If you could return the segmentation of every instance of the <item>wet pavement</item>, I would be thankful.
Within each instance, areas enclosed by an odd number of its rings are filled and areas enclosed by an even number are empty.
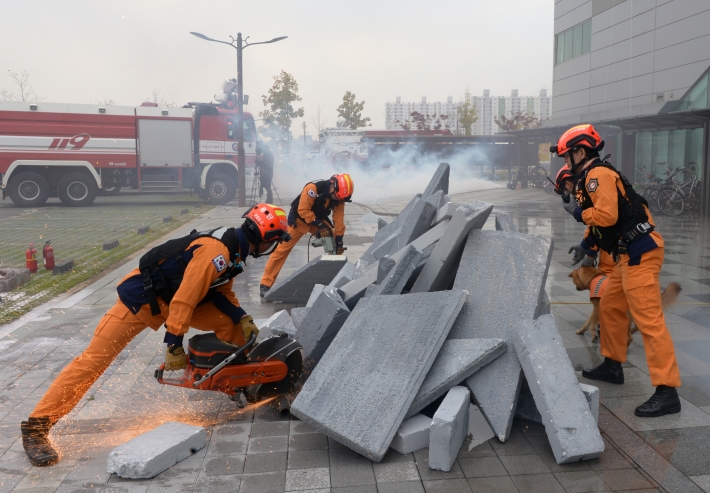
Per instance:
[[[682,413],[646,421],[633,416],[633,409],[652,394],[640,335],[636,333],[625,369],[626,383],[620,387],[592,381],[601,391],[600,428],[607,447],[600,459],[566,465],[556,465],[542,426],[517,420],[509,440],[503,444],[494,439],[471,449],[466,442],[449,474],[428,469],[426,450],[404,455],[392,451],[377,465],[296,420],[279,416],[269,404],[240,410],[224,395],[158,385],[152,373],[163,360],[162,334],[148,330],[139,335],[90,390],[74,411],[54,427],[52,438],[62,452],[62,462],[51,468],[32,468],[24,455],[19,437],[19,421],[25,419],[59,370],[86,345],[98,320],[115,301],[115,285],[141,253],[83,290],[63,295],[10,324],[0,327],[0,368],[4,377],[0,392],[0,491],[51,492],[92,491],[119,492],[190,491],[240,491],[250,493],[296,491],[325,492],[486,492],[709,491],[709,220],[656,217],[657,226],[667,242],[666,258],[660,278],[662,287],[675,280],[683,287],[678,303],[666,313],[682,375]],[[453,201],[485,200],[496,204],[494,211],[513,212],[520,231],[553,236],[555,245],[547,287],[565,346],[581,381],[580,370],[601,362],[598,345],[574,333],[591,311],[585,293],[576,292],[570,278],[569,246],[579,242],[584,229],[562,210],[559,199],[539,191],[495,189],[452,196]],[[202,425],[208,429],[209,446],[152,480],[123,480],[105,473],[106,458],[111,448],[164,422],[173,420]],[[350,204],[347,208],[347,255],[354,261],[366,249],[378,227],[374,212],[390,220],[409,200],[409,196],[368,205]],[[235,291],[246,311],[258,319],[297,305],[266,303],[259,298],[258,287],[265,259],[249,260],[246,273],[236,278]],[[230,205],[213,210],[174,234],[235,222],[242,211]],[[284,276],[320,253],[303,240],[292,252],[280,276]],[[484,229],[493,229],[493,215]]]

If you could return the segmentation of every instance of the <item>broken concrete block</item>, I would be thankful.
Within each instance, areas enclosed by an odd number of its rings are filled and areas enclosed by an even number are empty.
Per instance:
[[[384,279],[380,281],[372,291],[372,295],[397,295],[401,294],[404,287],[418,264],[423,253],[415,249],[412,245],[408,245],[405,252],[402,256],[389,271]]]
[[[339,288],[352,280],[354,275],[355,269],[355,264],[350,262],[346,262],[341,269],[333,279],[328,285],[330,287]]]
[[[433,194],[426,198],[427,202],[428,202],[434,206],[436,211],[444,205],[444,194],[440,189]]]
[[[472,392],[478,406],[501,441],[506,441],[510,432],[521,383],[521,372],[508,330],[509,326],[517,324],[521,320],[533,320],[545,282],[552,252],[552,241],[550,237],[536,235],[495,231],[472,230],[468,236],[454,283],[454,289],[465,289],[469,291],[467,301],[448,338],[452,339],[495,338],[505,339],[510,347],[505,353],[466,380],[466,385]]]
[[[495,215],[495,227],[497,231],[514,232],[519,232],[513,214],[507,213],[497,212]]]
[[[390,445],[390,448],[402,454],[407,454],[429,446],[430,430],[432,419],[422,414],[417,414],[405,420],[397,431]]]
[[[446,163],[441,163],[436,170],[422,195],[423,198],[427,198],[436,192],[440,190],[445,194],[449,194],[449,184],[450,166]]]
[[[433,227],[446,219],[451,219],[454,214],[456,210],[461,204],[456,203],[452,202],[446,202],[443,206],[439,208],[432,223]]]
[[[291,309],[290,313],[292,322],[298,331],[299,328],[310,311],[312,307],[296,307]]]
[[[204,428],[176,422],[168,422],[150,431],[146,432],[115,448],[110,452],[107,462],[107,472],[128,479],[143,479],[152,478],[195,453],[206,445],[206,433]]]
[[[74,268],[74,260],[61,260],[63,261],[58,261],[53,269],[52,274],[57,275],[63,274],[70,271]]]
[[[344,255],[321,255],[299,269],[286,279],[278,283],[270,289],[265,296],[265,301],[276,301],[296,303],[306,303],[315,285],[320,284],[326,285],[330,283],[348,260]]]
[[[542,292],[541,299],[537,310],[537,314],[536,318],[542,315],[547,315],[551,313],[550,302],[549,297],[545,289]]]
[[[307,370],[313,368],[319,361],[350,314],[349,310],[334,288],[325,287],[323,291],[317,298],[314,304],[299,324],[294,318],[294,312],[296,308],[292,310],[292,317],[297,328],[296,339],[302,346],[305,359],[304,365]]]
[[[376,284],[379,284],[385,279],[396,264],[396,261],[390,258],[386,257],[379,259],[378,263],[377,276]]]
[[[146,225],[146,226],[139,227],[137,230],[137,234],[140,235],[142,235],[146,233],[150,230],[150,226]]]
[[[370,284],[366,289],[363,295],[363,298],[379,294],[378,292],[379,286],[376,284]]]
[[[384,253],[386,255],[403,248],[430,229],[432,221],[436,213],[437,208],[425,199],[418,199],[414,205],[408,216],[397,235],[397,244],[393,246],[392,250]]]
[[[527,320],[521,321],[510,329],[515,349],[547,434],[556,462],[560,464],[597,458],[604,451],[604,443],[587,401],[582,391],[556,325],[554,315],[544,315],[535,320]]]
[[[376,462],[381,461],[444,341],[465,299],[465,293],[460,290],[432,293],[420,293],[397,296],[371,296],[360,301],[339,332],[293,403],[291,413],[317,430]]]
[[[451,468],[464,441],[468,432],[470,393],[466,387],[457,386],[450,389],[446,396],[433,417],[430,429],[430,439],[428,465],[432,469],[448,472]]]
[[[383,218],[379,217],[378,218],[378,223],[377,221],[378,226],[378,230],[382,229],[383,228],[388,224]]]
[[[344,285],[339,289],[342,294],[342,298],[350,310],[354,309],[357,303],[364,295],[366,290],[369,285],[377,283],[379,277],[386,275],[388,270],[395,264],[395,261],[389,258],[382,258],[375,263],[367,267],[363,272],[361,276]]]
[[[323,290],[325,286],[322,284],[316,284],[313,289],[306,304],[306,307],[311,307],[315,301],[318,296],[320,295]]]
[[[470,339],[468,340],[447,340],[440,351],[407,413],[406,417],[412,416],[443,395],[452,387],[456,385],[504,353],[507,347],[505,341],[501,339]]]
[[[410,244],[425,255],[429,255],[433,249],[428,249],[438,242],[446,230],[449,220],[445,220],[422,235],[414,240]],[[395,261],[399,260],[406,250],[407,249],[407,245],[396,252],[387,256]]]
[[[277,327],[283,327],[290,319],[289,313],[285,310],[281,310],[276,312],[270,317],[260,324],[257,324],[260,331],[265,329],[270,330]]]
[[[21,286],[30,281],[30,273],[29,269],[3,268],[0,271],[0,292],[8,292]]]
[[[599,418],[599,406],[600,392],[598,388],[594,386],[588,385],[580,382],[580,387],[587,401],[592,415],[597,425]]]
[[[524,378],[516,409],[515,417],[524,420],[540,424],[542,424],[542,418],[536,407],[535,401],[525,378]],[[599,388],[581,383],[580,387],[590,407],[590,411],[594,418],[597,424],[599,415]]]
[[[115,241],[108,242],[103,244],[102,250],[107,251],[111,250],[119,246],[119,244],[118,240],[113,240]]]
[[[489,440],[495,436],[493,431],[477,406],[471,404],[469,408],[469,421],[468,432],[470,436],[469,445],[469,450]]]
[[[455,276],[467,236],[471,230],[483,227],[494,205],[486,202],[477,201],[459,207],[449,223],[442,237],[438,242],[413,287],[411,292],[422,292],[443,290],[448,288]]]

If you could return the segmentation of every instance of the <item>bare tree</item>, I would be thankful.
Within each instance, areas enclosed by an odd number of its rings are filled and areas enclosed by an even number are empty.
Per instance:
[[[103,105],[103,106],[120,105],[120,103],[108,98],[104,97],[104,98],[100,100],[96,100],[96,104]]]
[[[160,107],[176,107],[175,102],[169,101],[166,98],[156,87],[152,91],[151,96],[144,101],[147,102],[151,102],[156,104]]]
[[[21,74],[8,70],[8,75],[12,80],[17,89],[17,92],[11,91],[0,87],[0,97],[8,101],[30,101],[37,102],[46,99],[45,97],[40,97],[29,82],[29,75],[24,69]]]
[[[327,125],[327,118],[323,114],[323,104],[319,104],[318,108],[314,112],[313,116],[311,118],[311,123],[315,130],[316,135],[319,136],[326,127]]]

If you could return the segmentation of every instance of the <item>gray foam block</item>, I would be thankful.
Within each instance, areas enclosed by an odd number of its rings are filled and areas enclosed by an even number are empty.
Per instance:
[[[515,417],[521,419],[535,423],[542,424],[542,418],[536,407],[535,401],[526,380],[524,379],[516,409]],[[594,418],[597,424],[599,415],[599,388],[589,385],[580,383],[580,387],[589,405],[590,411]]]
[[[408,411],[406,417],[412,416],[443,395],[452,387],[456,385],[504,353],[508,347],[503,339],[470,339],[468,340],[447,340],[440,351]]]
[[[108,473],[117,475],[123,478],[134,479],[152,478],[195,453],[206,445],[206,433],[204,428],[176,422],[168,422],[150,431],[146,432],[115,448],[109,454],[106,469]]]
[[[514,214],[498,212],[495,215],[495,227],[497,231],[514,232],[519,232],[518,228],[515,222]]]
[[[397,235],[397,244],[393,246],[391,252],[385,252],[386,255],[396,251],[406,246],[414,240],[429,230],[433,219],[437,209],[433,204],[424,199],[418,199]]]
[[[552,241],[550,237],[527,234],[474,230],[469,233],[454,283],[454,289],[464,289],[469,291],[467,301],[450,334],[449,339],[501,338],[506,340],[509,348],[504,354],[466,380],[466,384],[472,392],[479,407],[499,439],[505,442],[510,432],[521,383],[521,371],[508,330],[509,326],[516,324],[521,320],[532,320],[535,315],[541,291],[544,287],[552,251]]]
[[[449,186],[450,166],[446,163],[441,163],[436,170],[422,195],[423,198],[427,198],[436,192],[440,190],[445,194],[449,194]]]
[[[597,458],[604,452],[604,443],[587,401],[582,391],[556,325],[554,315],[544,315],[535,320],[524,320],[510,328],[514,347],[545,428],[556,462],[560,464]]]
[[[353,280],[355,269],[355,264],[350,262],[346,262],[341,269],[334,278],[327,286],[332,287],[339,288],[352,280]]]
[[[451,219],[454,214],[456,210],[461,204],[456,203],[452,202],[446,202],[443,206],[439,208],[432,223],[433,227],[443,221],[447,219]]]
[[[341,291],[343,300],[350,310],[353,310],[358,302],[364,295],[366,290],[369,285],[377,283],[379,276],[383,275],[383,272],[387,273],[387,268],[395,265],[395,261],[389,258],[381,258],[376,263],[369,266],[364,270],[361,276],[342,286],[339,290]]]
[[[468,433],[470,397],[470,391],[465,387],[458,386],[450,389],[445,398],[434,415],[430,429],[430,439],[428,465],[432,469],[449,472]]]
[[[422,253],[411,245],[408,245],[405,252],[395,264],[389,270],[385,278],[378,283],[371,293],[374,295],[397,295],[401,294],[404,287],[413,272],[418,266]]]
[[[272,287],[265,297],[265,301],[276,301],[298,303],[306,303],[315,285],[318,284],[328,285],[338,273],[347,261],[347,258],[343,255],[323,255],[318,257],[299,269],[286,279]]]
[[[334,288],[325,287],[302,321],[297,326],[296,340],[302,345],[305,358],[305,367],[310,370],[317,364],[348,317],[350,312]],[[292,320],[294,310],[292,308]]]
[[[383,228],[388,224],[383,218],[379,217],[378,218],[378,223],[377,221],[378,226],[378,230],[382,229]]]
[[[304,320],[310,311],[312,307],[296,307],[291,309],[290,316],[291,314],[291,320],[295,328],[298,330],[301,326]]]
[[[430,428],[432,419],[422,414],[416,414],[409,418],[405,419],[396,433],[390,445],[390,448],[402,454],[407,454],[429,446]]]
[[[413,287],[411,292],[422,292],[443,290],[448,288],[455,276],[467,236],[471,230],[483,227],[494,205],[486,202],[477,201],[472,203],[465,204],[458,208],[448,225],[442,237],[438,242]]]
[[[454,322],[465,300],[464,291],[448,291],[433,293],[420,293],[397,296],[374,296],[362,299],[339,332],[293,403],[291,413],[321,432],[376,462],[381,461]]]
[[[306,307],[312,307],[317,297],[322,293],[325,286],[321,284],[316,284],[313,289],[306,304]]]

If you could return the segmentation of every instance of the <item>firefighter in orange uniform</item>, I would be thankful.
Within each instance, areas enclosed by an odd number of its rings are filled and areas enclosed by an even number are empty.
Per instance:
[[[636,193],[627,179],[608,163],[600,159],[599,152],[605,143],[591,124],[575,126],[563,134],[551,151],[563,158],[574,174],[575,198],[563,206],[578,221],[587,225],[590,233],[581,244],[570,249],[582,258],[591,245],[591,237],[598,248],[608,253],[615,262],[607,287],[600,303],[600,323],[605,329],[601,331],[601,351],[605,361],[598,367],[581,372],[585,378],[623,385],[624,377],[621,363],[626,361],[627,351],[628,320],[625,312],[629,309],[642,335],[652,384],[656,387],[655,393],[634,411],[638,417],[656,417],[679,412],[681,408],[676,388],[681,385],[679,370],[675,355],[673,341],[666,325],[662,309],[659,275],[664,258],[664,243],[662,237],[655,229],[652,217],[643,198]]]
[[[60,458],[48,439],[49,429],[62,417],[70,412],[121,351],[147,326],[156,331],[164,325],[166,330],[164,341],[167,345],[165,360],[165,370],[180,370],[186,368],[186,356],[183,346],[183,338],[191,326],[203,331],[214,331],[218,338],[240,345],[259,331],[251,318],[241,307],[232,290],[233,278],[242,272],[242,263],[250,254],[255,257],[271,253],[279,242],[289,240],[287,232],[287,215],[283,209],[267,204],[257,204],[243,215],[245,222],[238,228],[220,228],[202,233],[194,231],[189,236],[169,241],[152,249],[141,258],[139,266],[122,279],[117,288],[119,299],[100,321],[87,348],[58,375],[27,420],[21,423],[23,445],[32,465],[46,466],[57,462]]]
[[[343,238],[346,229],[344,221],[345,209],[345,202],[350,202],[354,187],[353,180],[349,174],[335,174],[328,180],[320,180],[308,183],[292,203],[289,215],[289,226],[288,233],[291,237],[290,241],[280,244],[268,260],[260,284],[260,296],[264,297],[273,285],[290,252],[303,235],[310,233],[322,237],[335,236],[336,254],[340,255],[344,253]],[[333,222],[328,218],[333,212]]]

